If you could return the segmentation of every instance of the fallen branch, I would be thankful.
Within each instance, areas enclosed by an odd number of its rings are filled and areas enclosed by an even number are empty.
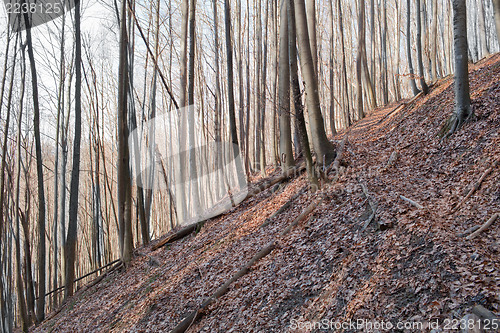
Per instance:
[[[471,234],[472,235],[467,236],[467,240],[471,240],[475,238],[482,232],[491,226],[495,221],[498,217],[499,215],[500,214],[496,213],[485,223],[476,231]]]
[[[255,263],[270,253],[276,246],[277,238],[269,243],[256,254],[252,258],[252,259],[239,270],[228,280],[222,285],[207,299],[195,310],[189,313],[170,333],[182,333],[186,331],[207,308],[209,306],[228,291],[231,284],[241,277],[246,274]],[[322,199],[317,199],[304,210],[287,228],[280,233],[280,236],[284,236],[295,226],[303,220],[314,210],[321,200]]]
[[[412,205],[418,208],[419,209],[425,209],[425,207],[420,204],[419,203],[412,200],[408,198],[401,195],[399,195],[400,198]]]
[[[194,232],[197,228],[199,226],[203,225],[206,221],[206,220],[191,224],[175,232],[175,233],[154,245],[152,248],[152,252],[164,246],[169,243],[179,240],[189,235]]]
[[[475,226],[474,226],[465,230],[465,231],[457,235],[459,237],[464,237],[474,232],[480,228],[481,227],[477,225]]]
[[[302,165],[300,165],[294,168],[293,168],[277,177],[267,180],[257,185],[253,190],[248,192],[247,196],[245,198],[242,202],[281,182],[294,175],[298,173],[300,174],[306,168]],[[192,233],[204,224],[208,220],[204,220],[199,222],[191,224],[177,231],[170,236],[159,242],[152,247],[152,252],[168,244],[186,237]]]
[[[500,162],[500,158],[499,160],[494,161],[490,168],[487,169],[482,175],[479,180],[475,183],[473,187],[467,194],[461,202],[454,208],[452,210],[450,213],[453,213],[459,210],[462,205],[478,190],[484,180],[497,166]]]

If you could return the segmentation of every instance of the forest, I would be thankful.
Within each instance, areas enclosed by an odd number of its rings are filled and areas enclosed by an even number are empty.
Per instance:
[[[499,221],[500,197],[500,0],[177,0],[67,1],[5,0],[0,13],[0,314],[0,332],[202,332],[375,331],[364,326],[354,329],[340,325],[360,318],[371,324],[387,321],[392,325],[423,323],[428,326],[385,328],[388,332],[497,331],[500,327]]]

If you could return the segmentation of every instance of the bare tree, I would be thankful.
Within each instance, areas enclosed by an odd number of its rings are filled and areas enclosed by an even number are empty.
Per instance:
[[[494,11],[495,24],[496,28],[497,36],[498,43],[500,44],[500,0],[492,0]]]
[[[411,44],[411,1],[407,0],[407,52],[407,56],[410,75],[410,84],[414,95],[416,95],[420,92],[417,87],[415,81],[415,76],[413,67],[412,58],[411,51],[412,53]]]
[[[38,216],[39,230],[38,239],[39,243],[38,248],[38,295],[40,296],[36,305],[36,318],[37,322],[43,321],[45,314],[45,301],[46,279],[46,243],[45,234],[46,230],[45,223],[45,218],[46,209],[43,173],[43,165],[40,132],[40,112],[38,86],[37,73],[30,27],[30,21],[27,14],[24,14],[26,28],[26,40],[30,66],[31,75],[34,118],[33,124],[35,140],[36,161],[38,194]]]
[[[470,104],[469,79],[468,76],[468,52],[467,29],[467,17],[466,0],[453,0],[453,18],[454,40],[455,64],[455,76],[454,80],[455,102],[455,109],[453,114],[450,119],[449,134],[455,133],[473,114]]]
[[[75,266],[77,231],[79,191],[80,171],[80,163],[81,123],[81,43],[80,20],[80,1],[75,2],[75,95],[75,135],[73,143],[73,158],[71,182],[70,192],[68,233],[66,239],[65,257],[66,264],[65,297],[73,296],[73,290],[75,275]]]
[[[421,9],[420,0],[416,0],[416,8],[417,16],[416,14],[417,30],[417,54],[420,79],[421,88],[423,93],[426,94],[428,93],[428,87],[425,81],[424,75],[424,71],[422,51],[421,24]]]
[[[319,98],[317,76],[314,70],[311,49],[309,43],[309,39],[304,0],[294,0],[294,6],[296,17],[297,38],[299,48],[301,71],[305,82],[306,100],[308,108],[309,120],[313,145],[319,161],[329,164],[334,160],[336,153],[332,145],[327,138],[324,126],[324,121],[322,116]]]
[[[287,11],[288,5],[288,0],[282,0],[280,6],[280,39],[279,62],[279,105],[278,112],[279,116],[280,138],[280,158],[282,165],[282,171],[286,171],[294,165],[294,160],[293,156],[291,130],[290,115],[290,69],[289,64],[288,17]]]

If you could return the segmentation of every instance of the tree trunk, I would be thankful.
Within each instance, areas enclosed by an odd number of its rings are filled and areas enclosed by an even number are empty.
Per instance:
[[[307,23],[305,9],[304,0],[294,0],[294,6],[296,17],[297,36],[299,48],[301,71],[305,82],[306,100],[308,108],[309,120],[313,145],[315,151],[319,162],[327,165],[333,161],[336,155],[334,148],[327,138],[324,126],[324,121],[322,116],[319,98],[317,77],[314,70],[311,50],[309,42]]]
[[[335,39],[334,18],[333,1],[329,1],[330,19],[330,31],[331,35],[330,40],[330,68],[329,72],[330,80],[330,125],[331,135],[334,136],[337,134],[335,123],[335,102],[334,91],[335,93],[334,84],[334,70],[335,48]]]
[[[127,50],[128,46],[127,29],[127,4],[126,0],[122,0],[121,16],[119,65],[118,86],[118,110],[117,121],[118,159],[117,172],[118,218],[121,253],[122,260],[125,264],[129,263],[132,257],[133,243],[132,236],[131,213],[131,185],[129,167],[128,130],[128,123],[127,119],[128,112],[127,93],[128,89]]]
[[[411,49],[411,1],[407,0],[407,51],[408,63],[410,75],[410,83],[412,90],[413,94],[416,95],[420,92],[417,87],[415,81],[415,76],[412,62]]]
[[[500,44],[500,0],[492,0],[494,12],[495,23],[497,36],[498,44]]]
[[[290,113],[290,79],[288,30],[288,17],[287,10],[289,0],[282,0],[280,7],[280,39],[279,62],[279,116],[280,138],[280,158],[282,166],[282,172],[285,172],[295,165],[293,156],[291,130]]]
[[[489,55],[489,54],[486,37],[487,32],[486,29],[485,18],[484,5],[483,0],[478,0],[478,21],[478,34],[479,36],[481,53],[480,58],[483,58]]]
[[[423,61],[422,49],[421,44],[422,44],[421,39],[421,11],[420,0],[416,0],[416,7],[417,13],[416,17],[417,25],[417,53],[419,70],[421,87],[424,94],[428,94],[428,87],[425,81],[424,74],[425,74],[424,70]]]
[[[72,172],[70,190],[69,213],[68,233],[66,240],[65,259],[66,263],[65,297],[73,296],[73,291],[75,275],[75,265],[76,251],[78,211],[79,187],[80,159],[81,127],[81,45],[80,22],[80,3],[78,0],[75,5],[75,85],[75,135],[73,149],[73,157]]]
[[[309,38],[312,56],[314,68],[316,74],[318,77],[318,48],[317,44],[316,13],[316,5],[315,7],[316,0],[306,0],[306,6],[307,22]]]
[[[343,104],[345,123],[347,127],[351,125],[350,108],[350,102],[348,84],[347,75],[347,71],[345,49],[344,32],[343,25],[343,16],[341,0],[337,0],[337,6],[339,18],[339,28],[341,44],[342,68],[343,87],[344,91],[345,98]]]
[[[382,73],[383,104],[386,105],[389,103],[389,95],[388,74],[388,70],[387,47],[387,0],[382,0],[381,7],[382,5],[382,18],[383,22],[382,35],[381,37],[382,41],[381,45],[381,49],[383,68],[381,69]]]
[[[453,17],[454,39],[455,63],[455,76],[454,80],[455,102],[455,108],[450,128],[450,133],[452,134],[457,131],[472,114],[470,103],[469,83],[468,74],[468,44],[467,39],[466,0],[453,0]]]
[[[298,128],[300,145],[305,158],[309,181],[313,191],[318,188],[318,184],[315,170],[312,161],[312,157],[304,117],[304,109],[302,104],[298,74],[296,46],[296,28],[295,7],[293,3],[294,0],[288,0],[287,10],[288,12],[288,30],[289,52],[290,75],[291,87],[293,97],[295,114],[295,119],[296,127]]]
[[[34,122],[33,122],[35,141],[37,175],[38,195],[38,216],[39,230],[38,238],[39,242],[38,251],[38,293],[40,296],[36,305],[36,316],[37,322],[43,321],[45,314],[45,304],[46,276],[46,264],[45,215],[45,198],[43,174],[43,168],[42,153],[40,133],[40,113],[38,89],[37,74],[31,35],[30,25],[29,21],[28,14],[24,14],[26,28],[26,39],[32,79],[32,92],[33,100]]]
[[[432,32],[431,37],[432,35],[431,48],[431,69],[432,77],[433,81],[438,79],[437,68],[437,58],[438,60],[437,51],[437,47],[438,35],[437,31],[438,25],[438,1],[434,1],[433,3],[432,1],[432,11],[433,9],[432,16]]]

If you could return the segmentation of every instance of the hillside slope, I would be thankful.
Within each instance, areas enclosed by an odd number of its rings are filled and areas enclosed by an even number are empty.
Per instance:
[[[473,226],[482,224],[500,210],[500,166],[493,168],[475,192],[457,209],[453,209],[480,178],[500,157],[500,53],[471,67],[471,98],[477,118],[463,127],[457,134],[442,142],[437,135],[444,121],[453,109],[452,77],[444,78],[433,86],[429,95],[376,111],[350,129],[339,179],[324,186],[323,192],[300,194],[290,208],[262,227],[264,220],[307,185],[304,174],[280,186],[269,189],[246,201],[225,215],[208,221],[198,233],[152,252],[150,247],[137,249],[134,261],[127,270],[115,271],[98,284],[77,294],[56,314],[37,327],[33,332],[168,332],[243,266],[270,241],[276,240],[275,250],[251,267],[250,271],[231,285],[228,292],[212,304],[191,325],[188,332],[267,332],[312,331],[306,324],[324,319],[345,322],[349,320],[420,321],[432,319],[461,319],[476,302],[497,313],[500,309],[499,220],[473,240],[460,237],[460,233]],[[315,211],[285,236],[278,235],[319,195],[324,198]],[[377,205],[375,220],[363,229],[371,213],[370,203]],[[421,204],[425,208],[418,208],[401,199],[400,195]],[[365,185],[370,197],[367,201],[360,184]],[[338,144],[346,133],[342,131],[334,139]]]

